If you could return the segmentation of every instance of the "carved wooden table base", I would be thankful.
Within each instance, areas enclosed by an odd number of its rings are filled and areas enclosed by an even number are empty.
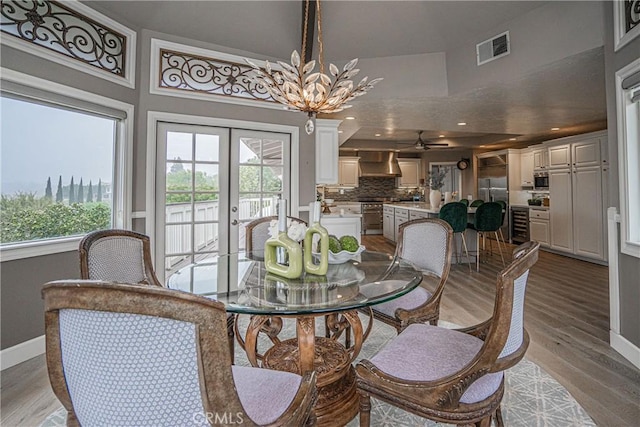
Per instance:
[[[314,408],[319,426],[331,426],[344,425],[354,418],[358,411],[358,396],[356,392],[355,373],[352,363],[360,351],[363,342],[370,330],[371,322],[365,333],[356,310],[327,315],[328,331],[332,334],[329,338],[315,336],[315,317],[327,314],[296,316],[297,337],[280,342],[276,334],[267,334],[274,345],[262,355],[257,352],[257,341],[259,333],[269,330],[268,325],[282,325],[268,316],[252,316],[243,345],[252,366],[260,366],[259,361],[267,368],[301,374],[312,369],[317,372],[318,399]],[[353,344],[347,343],[347,348],[337,340],[349,325],[352,331]]]

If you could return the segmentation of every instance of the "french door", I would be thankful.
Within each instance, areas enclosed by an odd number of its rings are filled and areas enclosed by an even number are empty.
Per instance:
[[[190,269],[184,267],[207,264],[215,254],[236,252],[245,248],[245,225],[254,219],[277,214],[276,205],[279,198],[290,199],[291,139],[290,134],[208,126],[167,123],[158,123],[156,183],[156,258],[158,267],[163,266],[163,271],[157,273],[166,280],[177,271],[195,273],[198,269]]]

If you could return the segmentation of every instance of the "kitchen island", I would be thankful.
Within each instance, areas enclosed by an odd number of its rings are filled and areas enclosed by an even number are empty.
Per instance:
[[[403,223],[412,220],[424,218],[438,218],[439,214],[439,209],[432,209],[429,203],[421,202],[402,202],[398,203],[385,203],[383,208],[384,214],[384,226],[383,235],[389,240],[397,242],[399,226]],[[466,229],[464,233],[469,255],[469,260],[464,252],[461,235],[457,232],[454,236],[454,249],[457,253],[454,252],[452,262],[464,263],[469,262],[474,263],[478,245],[476,231],[472,229]],[[469,215],[468,222],[473,222],[473,215],[476,208],[469,208]]]
[[[336,208],[333,213],[326,214],[322,214],[320,222],[327,229],[329,233],[338,237],[349,235],[356,237],[359,244],[361,241],[361,224],[362,214],[358,213],[350,213],[346,211],[342,213]]]

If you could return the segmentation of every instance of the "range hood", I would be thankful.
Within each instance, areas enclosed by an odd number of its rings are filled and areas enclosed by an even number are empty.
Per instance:
[[[359,165],[359,177],[400,177],[402,174],[397,160],[397,156],[395,152],[369,152],[363,151],[358,153],[360,158]]]

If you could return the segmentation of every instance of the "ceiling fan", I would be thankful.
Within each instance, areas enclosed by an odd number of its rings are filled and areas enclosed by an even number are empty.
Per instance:
[[[422,131],[418,131],[418,138],[415,142],[411,147],[407,148],[407,150],[428,150],[433,146],[441,146],[446,147],[449,145],[446,143],[437,143],[426,141],[423,140],[421,134],[422,136],[423,131],[421,130]]]

